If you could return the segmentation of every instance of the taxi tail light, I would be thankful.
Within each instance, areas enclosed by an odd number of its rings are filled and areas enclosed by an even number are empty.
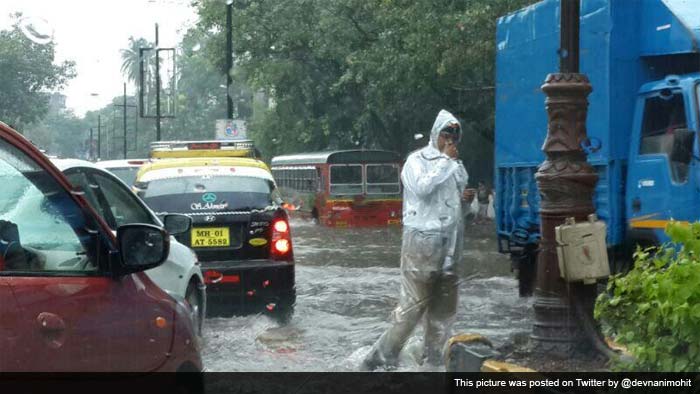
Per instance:
[[[284,218],[279,218],[274,221],[272,225],[271,248],[271,256],[273,260],[291,261],[293,258],[293,251],[290,230],[288,221]]]

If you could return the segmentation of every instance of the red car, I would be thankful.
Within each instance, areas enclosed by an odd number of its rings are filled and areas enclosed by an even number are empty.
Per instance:
[[[22,136],[0,121],[0,181],[3,186],[0,204],[0,371],[202,371],[202,364],[197,341],[186,306],[173,299],[151,281],[143,271],[157,266],[165,260],[169,252],[169,236],[164,228],[147,224],[131,224],[118,227],[116,236],[84,199],[80,190],[73,190],[65,177],[44,155]]]

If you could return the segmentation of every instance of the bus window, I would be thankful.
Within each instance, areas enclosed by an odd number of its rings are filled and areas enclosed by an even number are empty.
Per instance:
[[[276,183],[278,186],[282,186],[282,184],[281,171],[272,169],[273,178],[274,178]]]
[[[300,190],[307,192],[308,190],[308,182],[307,171],[305,170],[301,170],[297,172],[299,172],[300,184]]]
[[[325,190],[325,181],[321,168],[316,168],[317,184],[317,192],[324,192]]]
[[[309,170],[308,171],[310,180],[311,180],[309,192],[315,192],[318,188],[318,182],[319,182],[317,174],[316,169],[311,169]]]
[[[330,190],[331,194],[360,194],[363,192],[362,165],[334,165],[330,167],[330,181],[331,185]]]
[[[299,170],[292,170],[293,184],[293,189],[300,191],[302,188],[302,184],[301,175]]]
[[[400,192],[399,179],[399,171],[397,165],[392,164],[370,165],[372,164],[366,166],[367,176],[367,194],[397,194]]]

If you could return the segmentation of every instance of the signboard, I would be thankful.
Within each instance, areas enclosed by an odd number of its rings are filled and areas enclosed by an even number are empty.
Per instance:
[[[161,118],[171,118],[175,117],[175,101],[177,92],[176,79],[175,48],[139,48],[139,101],[140,116],[144,118],[153,118],[157,117],[159,112]],[[159,80],[160,84],[155,83]],[[157,98],[159,98],[159,104]]]
[[[216,139],[223,140],[243,140],[247,139],[247,129],[245,120],[235,119],[220,119],[216,121]]]

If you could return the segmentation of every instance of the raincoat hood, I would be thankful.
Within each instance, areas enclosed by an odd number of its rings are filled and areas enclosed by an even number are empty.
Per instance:
[[[436,151],[425,152],[427,156],[431,156],[432,158],[441,154],[438,149],[438,137],[440,132],[443,128],[449,124],[454,123],[460,124],[461,129],[461,125],[456,117],[449,112],[443,109],[438,114],[435,120],[431,130],[430,136],[429,147],[433,148]]]

